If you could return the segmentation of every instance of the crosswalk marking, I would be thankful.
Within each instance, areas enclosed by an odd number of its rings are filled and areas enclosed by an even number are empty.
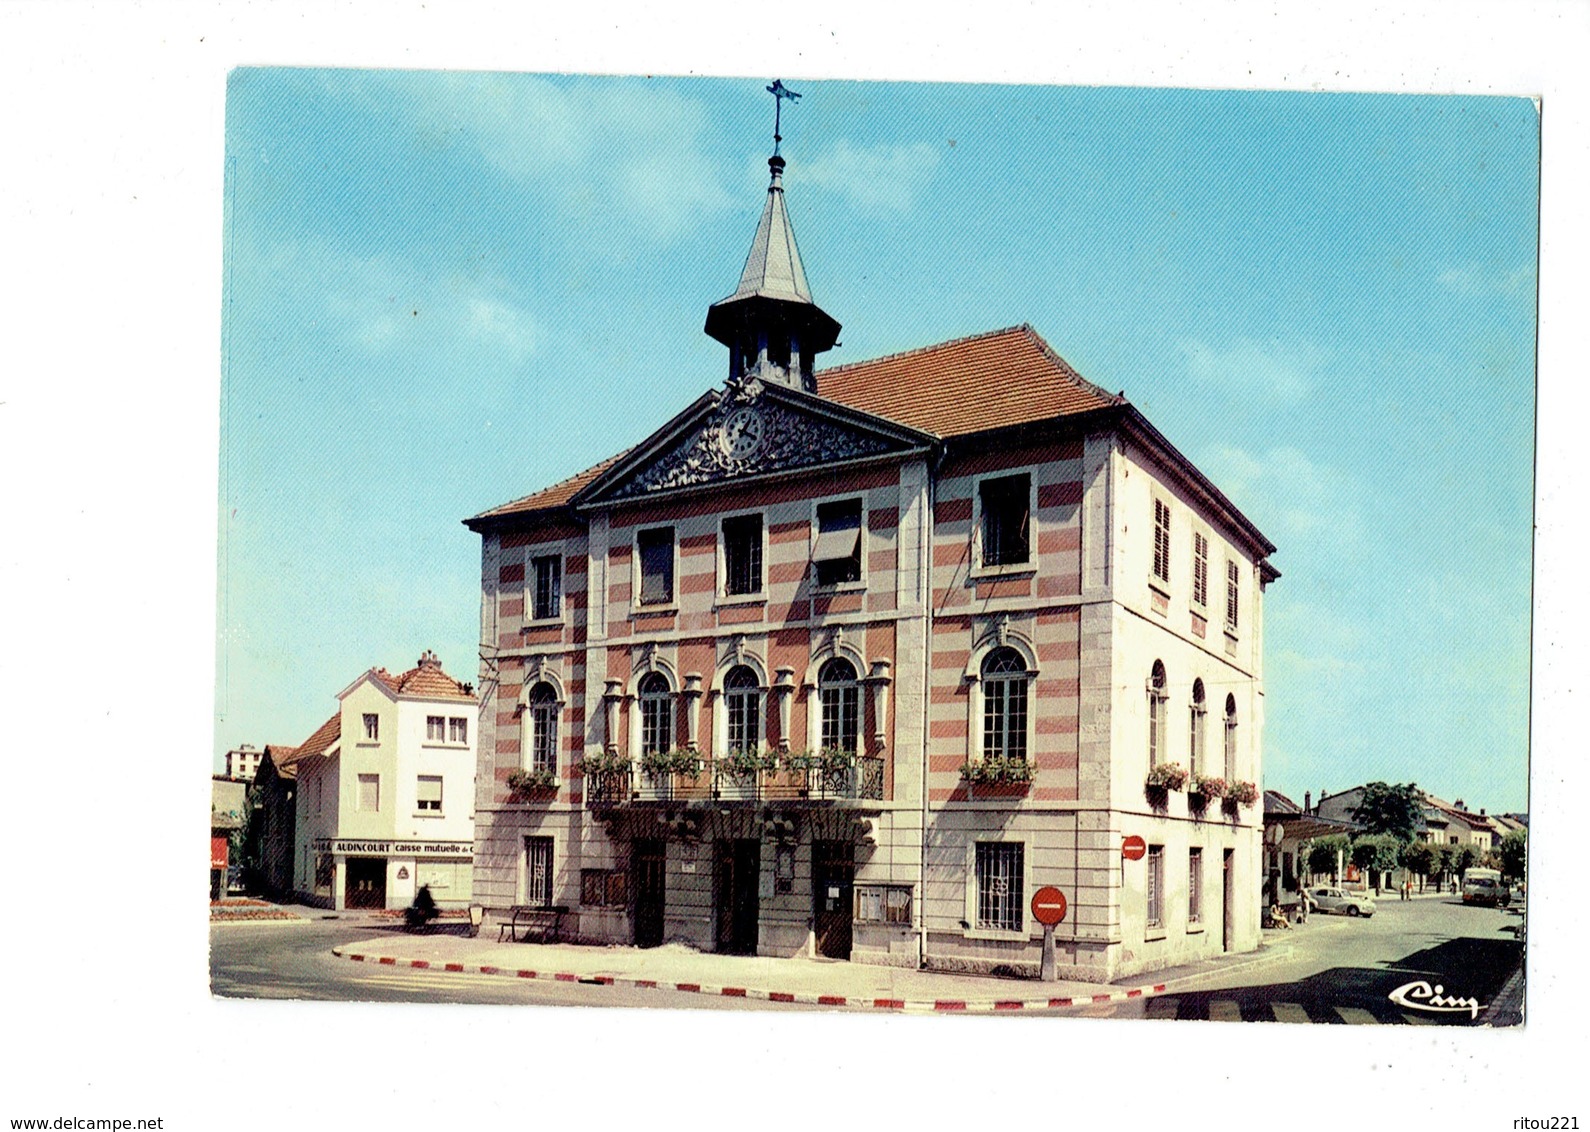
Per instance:
[[[1209,1002],[1209,1017],[1210,1021],[1231,1022],[1241,1022],[1240,1010],[1236,1001],[1216,999]]]
[[[1368,1011],[1355,1007],[1337,1006],[1333,1008],[1343,1021],[1349,1024],[1367,1024],[1371,1025],[1378,1024],[1378,1019]]]
[[[1310,1019],[1305,1009],[1294,1003],[1277,1002],[1271,1004],[1271,1009],[1277,1021],[1284,1023],[1309,1023]]]

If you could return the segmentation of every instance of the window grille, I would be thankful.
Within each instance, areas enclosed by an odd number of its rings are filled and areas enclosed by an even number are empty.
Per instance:
[[[640,532],[636,538],[640,563],[641,583],[639,600],[641,605],[670,603],[673,599],[674,547],[674,532],[672,528],[659,528]]]
[[[552,906],[553,876],[553,838],[544,836],[526,837],[526,904],[543,908]]]
[[[730,518],[723,521],[725,582],[725,592],[729,595],[742,595],[759,593],[762,589],[762,520],[760,514]]]
[[[1200,533],[1194,533],[1194,548],[1195,552],[1193,578],[1193,602],[1201,607],[1206,607],[1208,603],[1208,538]]]
[[[557,771],[557,704],[555,691],[549,684],[542,682],[533,687],[529,700],[529,707],[531,730],[530,754],[531,758],[530,769],[537,771]]]
[[[841,658],[834,658],[825,663],[819,671],[819,689],[821,712],[821,746],[826,749],[856,752],[859,727],[859,690],[856,670],[850,662]]]
[[[672,725],[672,699],[666,678],[659,673],[653,672],[642,678],[638,689],[642,718],[642,753],[669,751],[673,744]]]
[[[1030,476],[1022,474],[983,480],[979,486],[981,513],[982,561],[984,565],[1001,565],[1027,563],[1030,559]]]
[[[1153,570],[1154,576],[1160,580],[1168,583],[1170,579],[1170,510],[1162,500],[1154,499],[1154,537]]]
[[[977,891],[976,928],[981,929],[1020,931],[1023,926],[1024,892],[1023,875],[1023,843],[983,843],[975,845],[975,860]]]
[[[1238,627],[1239,619],[1239,568],[1237,562],[1228,560],[1227,565],[1227,582],[1226,627],[1234,632]]]
[[[1150,845],[1147,851],[1147,907],[1146,922],[1149,927],[1163,927],[1163,871],[1164,853],[1162,845]]]
[[[532,618],[538,620],[560,617],[561,603],[561,557],[556,555],[535,557],[532,561],[533,591]]]
[[[984,716],[983,755],[985,759],[1006,759],[1026,761],[1027,753],[1028,675],[1024,659],[1013,649],[1006,647],[994,650],[985,660],[982,669]]]
[[[817,585],[824,586],[859,581],[861,577],[861,500],[853,499],[820,504],[817,508],[818,533],[813,551]]]
[[[1188,919],[1190,924],[1202,923],[1202,853],[1200,848],[1194,848],[1189,850],[1189,896]]]
[[[729,672],[724,682],[727,720],[727,751],[732,752],[748,752],[756,750],[760,743],[759,711],[760,699],[760,685],[756,675],[749,667],[741,665]]]

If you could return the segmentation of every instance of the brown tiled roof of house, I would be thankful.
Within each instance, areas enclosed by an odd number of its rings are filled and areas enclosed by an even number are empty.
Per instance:
[[[826,370],[816,374],[819,395],[945,438],[1119,405],[1125,402],[1082,378],[1027,323],[1022,325]]]
[[[295,766],[305,758],[321,756],[340,739],[341,714],[339,710],[324,723],[302,744],[293,753],[287,765]]]
[[[395,693],[417,697],[463,699],[473,702],[475,698],[470,689],[444,672],[438,658],[428,649],[421,657],[415,667],[399,675],[394,675],[383,668],[371,670],[371,674]]]
[[[480,519],[553,509],[568,503],[571,498],[631,451],[627,449],[566,479],[533,494],[486,511],[473,518]]]
[[[283,745],[275,745],[267,744],[264,748],[262,764],[267,760],[272,764],[279,778],[296,778],[296,772],[293,765],[296,760],[299,748]]]

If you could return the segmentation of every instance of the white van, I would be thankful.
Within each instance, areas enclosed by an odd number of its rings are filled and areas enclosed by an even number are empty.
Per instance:
[[[1494,906],[1508,906],[1511,900],[1510,887],[1497,869],[1475,867],[1464,870],[1462,886],[1462,899],[1465,904],[1482,904]]]

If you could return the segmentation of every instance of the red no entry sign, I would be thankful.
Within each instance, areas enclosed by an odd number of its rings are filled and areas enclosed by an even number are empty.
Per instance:
[[[1042,925],[1051,926],[1057,924],[1064,919],[1067,909],[1067,903],[1064,895],[1059,889],[1052,886],[1046,886],[1039,889],[1033,896],[1031,906],[1033,915]]]
[[[1146,844],[1143,838],[1137,835],[1132,835],[1123,839],[1122,848],[1122,855],[1125,859],[1134,861],[1146,856]]]

